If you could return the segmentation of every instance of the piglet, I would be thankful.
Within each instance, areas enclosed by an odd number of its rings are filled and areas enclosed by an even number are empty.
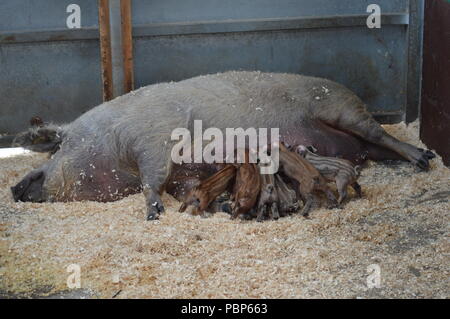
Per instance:
[[[261,180],[257,164],[251,163],[241,163],[237,171],[236,180],[232,197],[232,200],[234,200],[234,205],[231,218],[234,219],[240,215],[249,213],[250,211],[256,203],[259,194],[261,189]]]
[[[180,212],[184,212],[189,205],[196,206],[192,213],[195,215],[199,215],[208,209],[211,203],[220,195],[231,188],[236,174],[236,166],[229,164],[215,174],[205,180],[201,181],[199,185],[195,187],[189,192],[179,210]]]
[[[259,222],[263,221],[266,215],[269,215],[267,211],[269,209],[271,213],[272,218],[276,220],[280,218],[278,207],[278,203],[279,199],[277,191],[275,184],[275,179],[273,174],[261,174],[261,190],[258,202],[257,215],[257,221]]]
[[[275,185],[278,196],[278,200],[279,212],[281,216],[285,216],[289,214],[298,210],[299,208],[299,204],[295,190],[288,186],[281,176],[277,173],[275,176]]]
[[[361,186],[356,182],[360,174],[359,166],[354,166],[350,161],[339,158],[321,156],[315,153],[316,149],[311,146],[298,145],[294,147],[294,151],[303,157],[317,169],[327,181],[336,183],[339,195],[338,202],[340,205],[347,196],[347,187],[351,186],[359,197],[362,197]]]
[[[327,184],[325,179],[314,166],[301,156],[298,154],[287,149],[283,144],[279,144],[279,159],[283,173],[299,183],[299,193],[304,204],[301,214],[306,217],[307,217],[312,206],[316,199],[315,191],[320,191],[326,194],[328,201],[328,207],[331,208],[336,207],[336,199]]]

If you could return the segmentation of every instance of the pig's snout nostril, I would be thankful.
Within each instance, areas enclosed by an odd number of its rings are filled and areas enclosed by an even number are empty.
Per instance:
[[[43,202],[42,190],[43,188],[43,183],[45,179],[45,174],[41,171],[33,172],[23,178],[23,180],[19,182],[16,186],[11,187],[11,191],[14,199],[16,202],[21,201],[28,202],[26,201],[37,202]]]
[[[26,190],[25,185],[24,185],[21,183],[18,184],[18,185],[11,187],[11,191],[13,196],[14,201],[16,202],[21,201],[24,194]]]
[[[10,188],[13,196],[14,201],[17,202],[19,201],[20,197],[18,194],[17,189],[16,191],[16,187],[12,187]]]

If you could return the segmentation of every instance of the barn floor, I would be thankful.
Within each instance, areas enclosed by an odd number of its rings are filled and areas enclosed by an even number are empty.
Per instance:
[[[409,163],[383,164],[369,163],[360,179],[364,194],[363,199],[354,199],[354,192],[349,193],[352,199],[342,210],[320,209],[313,211],[309,220],[296,215],[279,220],[260,223],[253,221],[231,221],[228,215],[220,212],[209,218],[196,217],[176,212],[179,204],[168,196],[164,196],[167,211],[158,222],[145,222],[144,196],[138,194],[113,203],[84,202],[43,204],[13,202],[9,188],[32,168],[46,160],[42,154],[31,154],[0,159],[0,297],[38,297],[125,298],[382,298],[450,298],[450,226],[450,170],[444,167],[440,158],[433,160],[430,172],[420,172]],[[409,125],[399,124],[385,127],[389,132],[404,141],[423,147],[417,138],[418,124]],[[81,290],[70,291],[66,284],[69,264],[78,264],[81,268]],[[368,266],[375,264],[380,267],[381,288],[367,288]]]

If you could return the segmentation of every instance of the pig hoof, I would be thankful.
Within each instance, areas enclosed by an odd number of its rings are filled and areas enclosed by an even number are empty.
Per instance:
[[[339,205],[333,204],[331,205],[327,205],[327,209],[332,209],[339,208]]]
[[[224,212],[230,214],[232,213],[232,209],[230,203],[223,203],[220,208],[222,212]]]
[[[160,214],[164,212],[164,207],[162,204],[155,202],[155,204],[151,206],[147,215],[147,219],[148,221],[152,220],[156,220],[159,219]]]
[[[155,213],[149,213],[147,216],[147,220],[149,221],[154,220],[158,220],[159,218],[159,214]]]
[[[416,166],[423,170],[427,171],[429,168],[429,162],[427,158],[420,158],[418,161],[417,159]]]
[[[433,159],[437,156],[434,153],[429,150],[426,150],[419,148],[419,151],[423,153],[424,156],[428,159]]]
[[[428,150],[423,150],[425,149],[418,148],[418,150],[421,154],[419,158],[415,161],[416,166],[417,166],[421,169],[427,171],[429,168],[429,160],[430,160],[436,157],[436,155],[432,152]]]

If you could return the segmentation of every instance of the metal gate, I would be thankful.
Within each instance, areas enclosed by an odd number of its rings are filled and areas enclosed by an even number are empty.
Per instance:
[[[370,110],[382,121],[414,120],[418,113],[420,88],[423,0],[378,0],[382,15],[381,28],[369,29],[366,24],[368,6],[373,0],[255,0],[251,1],[241,0],[132,0],[135,87],[166,81],[175,81],[201,74],[235,70],[254,70],[298,73],[329,78],[345,85],[358,94],[368,105]],[[0,5],[0,132],[14,133],[27,127],[29,118],[35,115],[57,122],[71,121],[85,111],[101,103],[102,95],[97,1],[87,0],[1,0]],[[81,29],[67,29],[67,6],[77,4],[81,10]]]

